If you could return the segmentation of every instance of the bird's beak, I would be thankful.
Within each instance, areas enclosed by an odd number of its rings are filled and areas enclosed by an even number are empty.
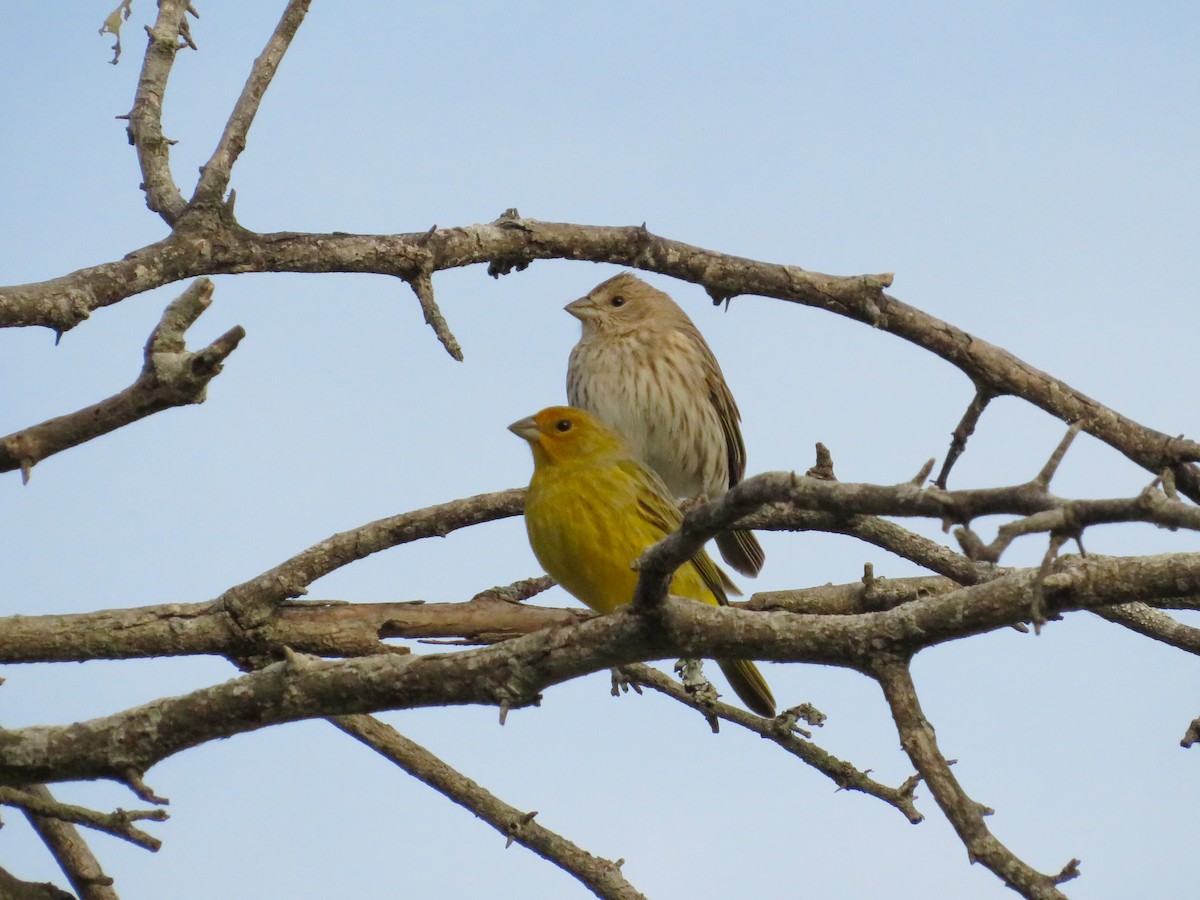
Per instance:
[[[589,299],[585,296],[566,305],[564,309],[573,316],[582,321],[594,318],[598,315],[598,312]]]
[[[509,425],[508,429],[517,436],[527,441],[532,442],[538,438],[539,432],[537,424],[534,417],[530,416],[519,420]]]

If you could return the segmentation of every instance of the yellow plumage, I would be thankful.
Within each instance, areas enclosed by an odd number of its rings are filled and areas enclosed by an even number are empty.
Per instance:
[[[544,569],[565,589],[595,611],[606,613],[632,601],[638,577],[630,566],[644,550],[678,528],[682,517],[676,502],[661,479],[634,457],[624,441],[585,411],[569,407],[551,407],[511,425],[510,430],[530,443],[535,465],[526,500],[525,519],[531,547]],[[728,592],[738,591],[704,551],[678,569],[670,585],[670,593],[713,605],[726,605]],[[774,698],[754,663],[744,660],[717,660],[733,688],[747,706],[761,715],[774,716]]]

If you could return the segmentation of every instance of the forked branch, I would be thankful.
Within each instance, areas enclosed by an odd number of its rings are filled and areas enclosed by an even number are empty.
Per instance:
[[[170,303],[146,344],[142,371],[132,385],[115,395],[74,413],[51,419],[0,439],[0,472],[20,469],[23,481],[28,482],[33,466],[50,456],[168,408],[204,402],[209,382],[222,371],[224,360],[235,350],[246,332],[237,325],[199,351],[187,351],[184,334],[211,304],[212,282],[205,278],[195,282],[178,298]]]
[[[57,818],[44,817],[26,809],[26,818],[54,857],[81,900],[120,900],[113,886],[113,879],[105,874],[95,856],[74,825]],[[42,785],[26,785],[24,791],[48,802],[56,802],[49,789]]]

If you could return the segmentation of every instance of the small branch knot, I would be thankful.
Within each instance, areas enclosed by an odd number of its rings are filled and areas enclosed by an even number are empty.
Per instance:
[[[815,465],[805,473],[806,477],[827,481],[837,481],[834,469],[831,453],[824,443],[819,442],[815,444],[816,458]]]
[[[538,815],[538,811],[531,811],[510,822],[506,828],[507,837],[505,845],[505,849],[509,848],[515,841],[523,829]]]

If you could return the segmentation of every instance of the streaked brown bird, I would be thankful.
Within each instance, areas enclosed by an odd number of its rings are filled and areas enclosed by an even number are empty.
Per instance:
[[[715,500],[744,478],[745,448],[739,425],[740,413],[711,349],[687,314],[667,295],[629,273],[622,273],[598,285],[588,294],[564,307],[582,323],[582,336],[570,354],[567,378],[568,403],[590,412],[623,437],[639,457],[660,476],[677,499],[703,496]],[[751,531],[739,530],[718,534],[716,542],[724,560],[737,571],[752,578],[761,570],[765,557],[761,546]]]

